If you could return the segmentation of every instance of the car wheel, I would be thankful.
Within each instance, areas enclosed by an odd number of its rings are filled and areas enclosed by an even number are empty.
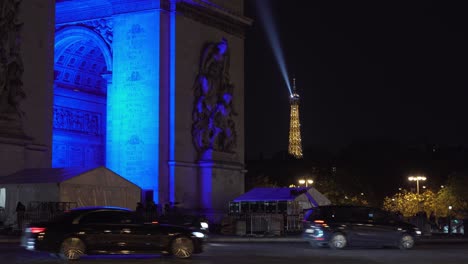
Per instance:
[[[399,248],[402,249],[409,249],[413,248],[414,244],[414,239],[411,235],[407,234],[404,234],[400,239],[399,244]]]
[[[342,249],[346,247],[347,245],[347,240],[345,235],[341,233],[334,233],[329,242],[329,245],[331,249]]]
[[[171,248],[171,252],[175,257],[183,259],[191,257],[193,253],[194,247],[193,242],[190,238],[182,236],[178,237],[177,237],[172,241]]]
[[[85,245],[81,239],[77,238],[66,238],[62,243],[60,249],[60,257],[67,260],[78,260],[81,256],[85,254]]]

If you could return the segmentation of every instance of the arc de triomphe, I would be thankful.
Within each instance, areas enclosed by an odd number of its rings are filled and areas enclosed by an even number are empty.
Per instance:
[[[216,214],[227,211],[228,201],[244,192],[244,37],[251,20],[243,16],[243,0],[55,0],[7,0],[2,2],[2,39],[0,125],[0,177],[28,168],[93,167],[104,166],[141,187],[143,191],[143,199],[150,197],[158,204],[176,203],[181,207]]]

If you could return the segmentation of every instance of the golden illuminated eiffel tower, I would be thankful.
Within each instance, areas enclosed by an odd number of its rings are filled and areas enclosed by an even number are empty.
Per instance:
[[[288,153],[298,159],[303,157],[302,150],[301,135],[300,130],[299,107],[299,103],[300,99],[299,95],[296,90],[295,79],[293,77],[293,90],[290,99],[291,108],[290,113],[290,121],[289,140]]]

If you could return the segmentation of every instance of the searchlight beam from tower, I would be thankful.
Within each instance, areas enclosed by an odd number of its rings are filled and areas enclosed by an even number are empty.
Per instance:
[[[267,37],[271,45],[272,50],[278,66],[280,70],[282,76],[291,96],[293,93],[287,72],[286,66],[278,35],[272,18],[272,14],[269,4],[268,6],[268,1],[260,1],[255,1],[257,9],[259,13],[259,18],[265,29]]]

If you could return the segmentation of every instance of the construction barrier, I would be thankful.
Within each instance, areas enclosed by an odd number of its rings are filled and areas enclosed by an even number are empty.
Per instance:
[[[223,220],[223,228],[221,232],[225,234],[248,235],[254,236],[257,235],[270,235],[279,236],[287,233],[298,232],[302,231],[302,215],[266,214],[268,213],[253,213],[249,214],[236,214],[230,215]]]

